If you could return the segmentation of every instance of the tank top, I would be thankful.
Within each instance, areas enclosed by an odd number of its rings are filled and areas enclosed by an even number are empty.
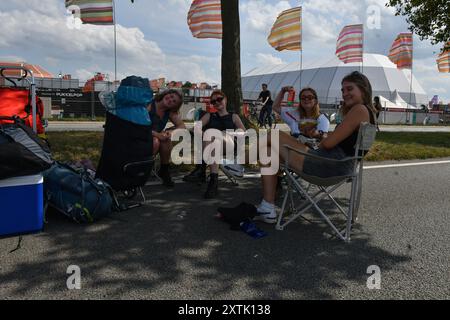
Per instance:
[[[231,129],[235,130],[236,126],[233,121],[233,113],[228,113],[227,115],[221,116],[216,113],[211,113],[210,115],[210,119],[208,123],[204,128],[204,130],[211,129],[216,129],[222,131],[229,129]]]
[[[163,116],[161,119],[160,117],[156,112],[156,103],[154,100],[151,104],[151,107],[149,113],[152,124],[152,130],[158,132],[162,132],[165,128],[169,119],[170,112],[169,111],[165,111]]]
[[[338,144],[339,147],[344,151],[347,156],[351,157],[355,155],[355,146],[358,138],[359,126],[352,134]],[[368,110],[370,119],[370,123],[374,125],[375,123],[374,116],[371,110],[366,106]],[[364,155],[366,155],[368,151],[364,151]],[[339,123],[338,126],[340,125]]]

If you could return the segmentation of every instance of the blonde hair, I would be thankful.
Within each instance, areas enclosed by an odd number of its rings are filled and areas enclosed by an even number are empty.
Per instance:
[[[181,107],[183,103],[183,97],[180,91],[179,91],[175,89],[169,89],[155,95],[154,100],[154,101],[159,102],[163,100],[166,95],[171,94],[175,94],[179,97],[180,101],[179,105],[177,107],[176,111],[178,112]]]
[[[316,102],[313,109],[313,118],[316,119],[320,116],[320,107],[316,91],[313,88],[307,87],[301,90],[299,94],[299,110],[301,118],[307,118],[306,111],[302,106],[302,104],[301,95],[306,91],[308,91],[312,93]]]

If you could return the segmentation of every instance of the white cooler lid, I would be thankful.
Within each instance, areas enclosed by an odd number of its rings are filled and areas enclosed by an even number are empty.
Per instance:
[[[16,177],[0,180],[0,188],[5,187],[11,187],[18,186],[31,185],[42,184],[43,182],[43,178],[42,174],[36,174],[38,175],[34,175],[26,176]]]

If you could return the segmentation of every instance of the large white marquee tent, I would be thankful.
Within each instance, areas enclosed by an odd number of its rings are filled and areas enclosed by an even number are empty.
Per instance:
[[[309,65],[305,65],[300,73],[300,62],[253,69],[242,77],[242,84],[244,99],[256,100],[261,90],[261,84],[266,83],[274,98],[282,86],[292,85],[299,92],[301,87],[312,87],[317,91],[320,104],[337,105],[341,99],[341,81],[344,76],[356,70],[361,71],[368,77],[372,85],[374,96],[381,96],[386,105],[388,101],[397,108],[419,108],[421,104],[428,105],[428,96],[413,75],[412,91],[410,83],[411,73],[409,69],[400,70],[391,62],[387,56],[376,54],[364,54],[364,63],[362,68],[361,63],[353,63],[345,64],[335,57],[327,61],[320,61]],[[296,99],[298,100],[298,93]]]

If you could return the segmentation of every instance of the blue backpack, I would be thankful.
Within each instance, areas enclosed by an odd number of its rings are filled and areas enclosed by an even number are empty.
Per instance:
[[[110,214],[114,209],[112,193],[112,189],[107,183],[100,179],[93,179],[87,169],[82,169],[78,171],[68,165],[56,162],[51,168],[44,172],[44,193],[46,197],[47,204],[79,223],[92,223]]]

